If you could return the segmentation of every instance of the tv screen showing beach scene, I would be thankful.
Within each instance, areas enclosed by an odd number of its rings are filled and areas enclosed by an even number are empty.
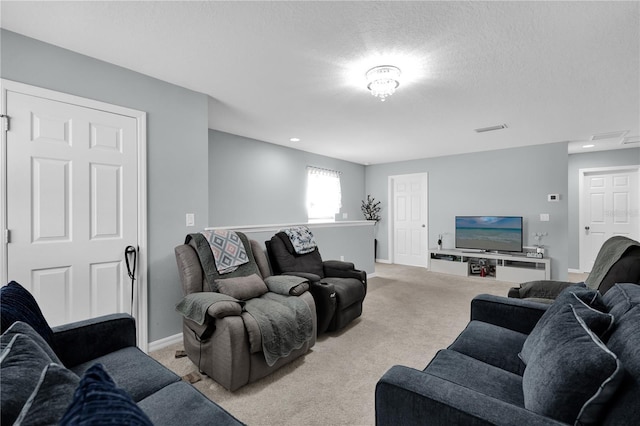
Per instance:
[[[512,216],[456,216],[455,221],[455,232],[456,248],[461,249],[469,249],[489,251],[508,252],[522,252],[522,237],[523,229],[522,222],[522,217]]]

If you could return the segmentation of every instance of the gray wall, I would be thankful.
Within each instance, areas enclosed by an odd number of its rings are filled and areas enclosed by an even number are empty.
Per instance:
[[[305,205],[306,195],[306,169],[307,165],[341,171],[342,207],[339,217],[342,221],[342,213],[347,213],[347,220],[364,220],[359,204],[364,197],[364,186],[365,166],[357,164],[293,149],[214,130],[209,130],[209,226],[223,226],[298,223],[307,222],[307,214]]]
[[[185,212],[196,214],[196,226],[201,228],[207,225],[208,213],[208,152],[208,107],[207,96],[104,62],[10,32],[1,30],[1,60],[0,75],[3,78],[147,112],[148,244],[149,340],[153,341],[181,332],[181,320],[173,308],[182,295],[173,253],[173,249],[192,228],[185,228]]]
[[[568,234],[569,239],[568,268],[578,270],[580,267],[579,226],[579,170],[582,169],[634,165],[640,165],[640,148],[629,148],[627,149],[613,150],[569,155],[568,166],[569,170],[568,179],[569,203],[568,207],[569,211]]]
[[[366,192],[382,202],[381,222],[377,228],[378,258],[388,259],[388,229],[389,223],[388,176],[428,172],[428,231],[429,247],[435,247],[438,233],[444,234],[444,248],[454,248],[454,215],[516,215],[524,217],[524,245],[533,245],[535,241],[531,234],[535,232],[549,232],[542,242],[546,246],[548,256],[552,258],[552,279],[563,279],[567,278],[567,232],[568,224],[567,181],[568,159],[566,142],[527,147],[425,159],[368,166],[366,170]],[[549,193],[561,193],[561,201],[552,203],[546,201]],[[540,213],[549,213],[550,222],[539,222]]]

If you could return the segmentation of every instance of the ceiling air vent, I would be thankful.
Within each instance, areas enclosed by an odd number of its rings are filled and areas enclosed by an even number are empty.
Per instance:
[[[488,127],[474,129],[475,132],[480,133],[488,132],[507,128],[507,125],[505,124],[499,124],[501,125],[497,125]]]
[[[612,139],[622,138],[624,136],[629,132],[627,131],[618,131],[614,132],[610,132],[606,133],[595,134],[591,136],[590,140],[593,141]]]
[[[622,143],[623,145],[630,144],[640,143],[640,136],[627,136],[629,137],[625,137],[622,139]]]

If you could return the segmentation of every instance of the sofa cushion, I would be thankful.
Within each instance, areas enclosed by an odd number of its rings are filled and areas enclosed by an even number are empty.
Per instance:
[[[38,343],[25,334],[4,335],[0,336],[0,379],[1,425],[12,425],[35,388],[45,367],[53,361]]]
[[[637,305],[617,319],[606,346],[618,356],[626,372],[619,389],[611,402],[604,424],[609,425],[635,425],[640,417],[640,374],[640,328],[640,306]]]
[[[167,386],[139,402],[138,406],[146,413],[155,426],[173,426],[187,423],[193,426],[226,426],[242,424],[222,408],[208,399],[194,387],[186,382],[180,381]]]
[[[144,353],[136,347],[127,347],[78,365],[71,369],[80,376],[96,363],[102,364],[118,386],[124,390],[137,402],[169,384],[181,380],[178,376]]]
[[[23,407],[21,412],[13,426],[43,425],[58,424],[73,399],[74,391],[79,384],[80,378],[75,374],[61,365],[51,363],[42,372],[38,383],[35,389]]]
[[[447,349],[458,352],[515,374],[522,375],[524,369],[524,365],[518,355],[521,350],[528,335],[513,330],[480,321],[470,321],[467,326],[451,345]]]
[[[15,321],[22,321],[28,324],[41,335],[48,344],[51,345],[53,333],[42,313],[35,299],[30,292],[15,281],[12,281],[0,289],[0,312],[1,332],[6,331]]]
[[[216,279],[215,282],[217,288],[220,293],[225,294],[240,300],[249,300],[260,296],[268,292],[268,288],[262,279],[256,273],[245,277],[239,277],[220,279]]]
[[[621,318],[623,315],[634,307],[640,305],[640,285],[634,284],[615,284],[602,298],[608,312],[612,314],[616,319]]]
[[[432,375],[491,397],[522,407],[524,403],[522,389],[522,377],[451,350],[440,350],[429,364],[424,371]]]
[[[96,364],[87,370],[80,381],[79,385],[74,394],[72,402],[61,421],[60,425],[124,424],[132,426],[152,426],[152,423],[147,416],[135,403],[125,391],[117,387],[112,379],[101,364]]]
[[[613,323],[614,318],[611,314],[605,313],[595,309],[584,302],[581,296],[586,296],[585,299],[590,300],[595,300],[588,292],[598,293],[590,290],[580,291],[581,292],[571,291],[562,293],[543,315],[525,341],[520,354],[520,358],[527,365],[532,353],[546,336],[549,332],[549,328],[554,328],[559,320],[554,317],[560,312],[564,312],[567,305],[574,306],[580,317],[587,325],[592,330],[598,335],[601,336],[609,330]]]
[[[605,346],[580,317],[577,308],[566,303],[548,322],[537,345],[533,349],[523,375],[523,391],[525,408],[541,415],[547,416],[563,422],[582,424],[594,424],[598,422],[603,407],[610,399],[622,380],[624,371],[620,362],[615,355]]]

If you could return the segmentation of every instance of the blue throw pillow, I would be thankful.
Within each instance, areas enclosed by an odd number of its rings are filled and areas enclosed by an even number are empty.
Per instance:
[[[85,372],[74,394],[73,401],[60,421],[59,425],[75,425],[92,426],[107,425],[140,426],[152,426],[152,422],[125,391],[117,387],[112,379],[101,364],[95,364]]]
[[[566,304],[550,319],[539,343],[532,352],[522,378],[524,402],[525,408],[538,414],[571,424],[587,425],[599,424],[601,413],[623,380],[624,370],[616,355],[608,349],[583,321],[574,307]]]
[[[614,319],[612,315],[593,308],[594,305],[600,308],[604,308],[598,291],[576,288],[570,289],[563,291],[542,316],[525,341],[519,356],[525,365],[528,364],[531,354],[544,338],[544,333],[550,322],[554,322],[554,316],[568,305],[574,306],[580,316],[590,329],[594,331],[599,337],[608,331],[613,323]]]
[[[15,321],[21,321],[28,324],[41,335],[48,344],[53,346],[53,333],[42,313],[35,299],[30,292],[15,281],[11,281],[10,283],[0,289],[0,306],[1,332],[4,333]]]

